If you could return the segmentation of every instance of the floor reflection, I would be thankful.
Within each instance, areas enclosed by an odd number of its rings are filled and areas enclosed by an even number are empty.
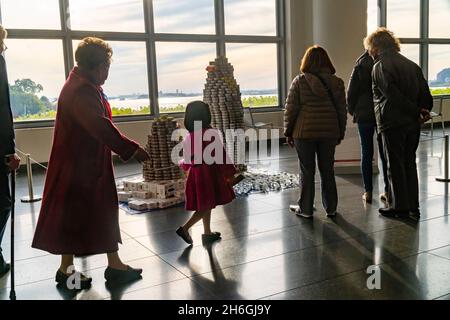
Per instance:
[[[320,203],[320,191],[316,197],[317,210],[313,221],[307,221],[297,217],[288,210],[289,204],[297,202],[299,189],[276,193],[251,195],[214,210],[212,214],[212,228],[223,233],[223,240],[208,246],[201,246],[202,223],[191,230],[195,245],[187,247],[174,231],[188,220],[190,214],[181,207],[134,216],[121,214],[120,225],[124,241],[119,251],[126,263],[144,267],[144,277],[141,282],[112,287],[104,284],[103,273],[107,263],[105,257],[96,256],[77,260],[80,269],[95,278],[91,290],[75,292],[56,287],[53,278],[60,258],[29,248],[38,215],[40,203],[29,205],[18,204],[16,237],[17,243],[16,279],[18,299],[58,299],[71,300],[108,299],[117,300],[130,298],[195,299],[228,297],[232,299],[261,298],[306,299],[429,299],[450,296],[450,264],[449,185],[436,182],[435,177],[441,174],[441,142],[421,142],[418,157],[422,218],[418,224],[410,220],[389,219],[379,216],[378,209],[382,204],[375,196],[373,204],[365,205],[362,200],[362,181],[359,175],[338,176],[339,214],[335,219],[327,219]],[[280,150],[283,159],[277,162],[265,160],[259,163],[263,168],[298,173],[298,163],[293,150],[282,146]],[[379,265],[383,284],[381,290],[369,290],[366,285],[368,275],[365,270],[372,265]],[[118,175],[136,174],[142,170],[137,163],[116,166]],[[0,299],[8,299],[9,275],[0,280]],[[25,175],[18,176],[18,197],[27,195]],[[383,189],[382,176],[376,175],[374,181],[374,195]],[[37,172],[35,190],[42,190],[44,174]],[[3,245],[4,253],[8,258],[9,245],[7,232]]]
[[[227,279],[224,275],[223,270],[220,265],[220,264],[215,255],[214,247],[220,243],[204,245],[204,248],[207,252],[211,269],[212,279],[199,273],[192,265],[190,262],[190,254],[192,250],[192,246],[187,247],[183,252],[178,260],[188,266],[189,266],[193,274],[199,274],[191,279],[204,288],[220,287],[220,290],[227,293],[227,296],[232,296],[236,300],[240,300],[245,299],[239,293],[239,281],[235,280]]]

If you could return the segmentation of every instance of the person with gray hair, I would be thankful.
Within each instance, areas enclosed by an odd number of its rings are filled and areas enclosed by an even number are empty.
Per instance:
[[[0,143],[0,229],[0,278],[9,272],[11,266],[3,259],[1,244],[4,234],[7,222],[9,218],[11,209],[11,196],[9,186],[9,175],[11,171],[17,170],[20,164],[20,159],[15,152],[15,147],[13,123],[13,119],[11,110],[6,65],[3,55],[7,48],[5,42],[7,35],[7,31],[0,24]]]
[[[393,33],[385,28],[379,28],[365,39],[365,45],[370,55],[375,61],[372,73],[374,103],[377,126],[382,135],[384,150],[388,165],[388,176],[390,187],[389,203],[387,208],[382,208],[378,211],[384,216],[401,218],[407,216],[417,221],[420,219],[418,178],[416,163],[416,152],[419,144],[420,134],[420,123],[426,121],[429,117],[433,102],[428,84],[423,75],[421,68],[416,64],[400,54],[400,42]]]

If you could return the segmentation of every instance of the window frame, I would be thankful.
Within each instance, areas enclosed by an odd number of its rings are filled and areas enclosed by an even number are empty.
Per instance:
[[[418,44],[420,48],[419,53],[420,67],[421,67],[425,77],[425,79],[429,80],[429,46],[435,44],[439,44],[450,45],[450,38],[431,38],[429,33],[430,15],[430,0],[420,0],[420,38],[400,38],[401,44]],[[389,0],[378,0],[378,9],[379,13],[378,20],[378,25],[381,27],[387,27],[387,4]]]
[[[285,0],[271,0],[276,2],[276,36],[229,35],[225,35],[225,19],[224,0],[214,0],[215,28],[215,34],[179,34],[155,33],[153,0],[142,0],[145,28],[145,32],[111,32],[70,30],[69,21],[69,0],[58,0],[61,25],[61,30],[8,29],[8,39],[55,39],[63,42],[65,76],[67,78],[74,65],[73,56],[74,49],[71,41],[88,36],[95,36],[100,37],[107,41],[134,41],[145,42],[147,51],[147,64],[148,90],[151,114],[147,115],[119,116],[112,118],[115,123],[125,122],[148,121],[160,116],[159,103],[158,97],[159,93],[156,48],[156,42],[202,42],[215,43],[217,56],[226,55],[226,43],[251,43],[260,44],[269,43],[277,45],[277,73],[278,97],[279,101],[278,106],[257,107],[254,112],[272,112],[282,110],[287,88],[286,79],[286,45],[285,36],[286,32],[285,19]],[[54,120],[36,120],[15,122],[15,128],[54,127]],[[185,113],[174,113],[170,116],[182,117]],[[1,4],[0,6],[0,24],[1,20]]]

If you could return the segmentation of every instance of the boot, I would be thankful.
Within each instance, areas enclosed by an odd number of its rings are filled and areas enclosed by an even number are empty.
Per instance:
[[[2,254],[1,253],[1,248],[0,251],[0,278],[1,278],[7,274],[10,270],[10,264],[5,262],[5,261]]]

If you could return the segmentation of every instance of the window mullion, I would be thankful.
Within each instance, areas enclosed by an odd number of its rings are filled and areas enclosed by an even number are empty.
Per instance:
[[[64,53],[65,73],[67,78],[70,72],[74,66],[73,55],[73,49],[71,29],[70,18],[70,7],[69,0],[59,0],[60,16],[61,24],[61,28],[63,32],[63,49]]]
[[[387,0],[378,0],[378,26],[381,27],[386,27],[387,25]]]
[[[421,18],[420,25],[421,34],[420,55],[420,64],[423,72],[426,79],[428,79],[429,57],[429,0],[421,0],[421,8],[420,6],[421,13],[420,20]]]
[[[215,10],[215,19],[217,42],[217,56],[226,56],[225,32],[225,21],[224,4],[224,0],[215,0],[214,6]]]
[[[153,0],[144,0],[144,15],[146,32],[147,38],[146,42],[147,50],[147,70],[149,82],[150,109],[153,116],[158,117],[160,113],[159,106],[158,81],[157,73],[156,50],[155,36],[154,25],[154,19]]]

